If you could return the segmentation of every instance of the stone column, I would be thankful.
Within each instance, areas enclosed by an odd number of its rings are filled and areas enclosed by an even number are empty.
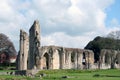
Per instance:
[[[58,51],[60,55],[60,69],[64,69],[65,57],[64,49],[63,48],[59,48],[61,49],[58,49]]]
[[[71,69],[71,53],[68,53],[68,68]]]
[[[28,41],[28,35],[25,31],[21,30],[20,31],[20,49],[18,57],[18,63],[20,63],[16,66],[18,66],[18,70],[27,70],[27,66],[28,52],[28,44],[29,46]]]
[[[120,68],[120,52],[119,50],[116,57],[118,64],[118,68]]]
[[[18,70],[22,70],[23,68],[23,62],[22,58],[24,57],[21,57],[25,54],[23,53],[24,47],[23,39],[24,41],[23,36],[23,30],[20,30],[20,58],[19,62],[21,62],[17,65],[19,66],[18,69]]]
[[[66,51],[65,56],[65,69],[68,68],[68,53]]]
[[[78,66],[77,64],[78,69],[83,69],[82,62],[83,56],[83,52],[82,51],[80,52],[79,50],[78,57],[78,64],[77,62]]]
[[[76,51],[75,53],[74,62],[75,60],[74,64],[74,68],[77,69],[78,57],[77,58],[78,53]]]
[[[90,56],[89,52],[86,50],[85,52],[84,50],[85,56],[85,63],[86,69],[89,69],[90,68],[90,64],[89,60]]]
[[[29,31],[29,45],[30,43],[29,49],[29,53],[28,66],[29,69],[34,69],[34,67],[39,67],[36,65],[36,61],[35,63],[36,59],[34,58],[39,57],[41,56],[39,56],[40,52],[39,50],[40,48],[40,26],[38,21],[36,20],[35,20],[32,26]]]
[[[49,69],[53,69],[53,58],[51,56],[49,59]],[[55,65],[55,64],[54,63],[54,65]]]
[[[22,69],[27,70],[27,65],[28,57],[29,45],[29,41],[28,34],[25,34],[24,41],[24,68]]]
[[[59,49],[58,50],[60,57],[60,69],[64,68],[63,67],[62,62],[62,54]]]
[[[61,69],[64,69],[64,67],[65,63],[64,65],[65,59],[65,54],[63,53],[61,53]]]
[[[105,64],[105,55],[106,51],[107,50],[103,49],[100,51],[100,55],[98,65],[98,69],[102,69]]]

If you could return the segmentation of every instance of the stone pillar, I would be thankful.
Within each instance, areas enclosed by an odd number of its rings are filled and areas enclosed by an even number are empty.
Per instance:
[[[65,69],[69,69],[69,53],[67,51],[65,54]]]
[[[78,53],[77,52],[73,53],[75,54],[74,61],[75,61],[74,64],[74,69],[77,69],[78,59],[77,55],[78,57]]]
[[[78,55],[78,61],[77,65],[78,69],[83,69],[82,63],[83,57],[83,51],[81,50],[79,50]]]
[[[20,31],[20,50],[18,56],[18,63],[17,67],[18,65],[18,70],[27,70],[27,66],[28,52],[28,48],[29,44],[27,43],[29,43],[28,38],[29,40],[28,35],[25,31],[21,30]]]
[[[118,68],[120,68],[120,51],[118,51],[116,58],[117,60]]]
[[[23,61],[24,65],[23,70],[27,70],[27,66],[28,58],[29,46],[29,40],[28,35],[29,34],[25,33],[24,40],[24,60]]]
[[[51,56],[49,59],[49,69],[53,69],[53,58]],[[55,64],[54,63],[54,65],[55,65]]]
[[[94,53],[90,50],[86,50],[84,51],[85,55],[86,67],[86,69],[91,69],[91,68],[94,63]]]
[[[23,30],[20,30],[20,53],[19,51],[20,56],[19,54],[20,58],[19,57],[20,61],[19,59],[20,63],[19,64],[19,69],[17,70],[22,70],[24,68],[21,66],[25,66],[23,64],[23,59],[24,51],[23,53],[24,47],[24,43],[23,42],[24,38],[23,34]]]
[[[98,65],[98,69],[102,69],[105,64],[105,58],[106,50],[104,49],[103,48],[100,52],[99,60]]]
[[[42,61],[41,63],[42,60],[43,55],[42,57],[42,55],[43,53],[41,49],[41,48],[40,46],[39,53],[40,51],[39,56],[39,69],[42,69]]]
[[[70,69],[71,67],[71,51],[66,51],[65,56],[65,69]]]
[[[65,56],[65,69],[71,69],[72,67],[71,60],[71,56],[72,50],[69,48],[65,48],[65,54],[64,52]]]
[[[42,69],[42,60],[41,55],[39,59],[40,59],[39,62],[40,60],[39,64],[40,63],[39,69]]]
[[[64,69],[65,63],[64,64],[65,60],[65,54],[63,53],[61,53],[61,69]]]
[[[68,68],[71,69],[71,53],[68,53]]]
[[[99,63],[98,62],[98,67],[100,70],[105,63],[105,56],[106,50],[104,49],[103,48],[100,52]]]
[[[65,53],[63,52],[65,52],[63,48],[59,48],[58,51],[60,55],[60,69],[64,69],[65,59]]]
[[[49,66],[48,64],[49,69],[53,69],[53,52],[54,52],[52,47],[50,47],[48,51],[49,55]]]
[[[40,55],[39,57],[40,53],[40,26],[38,21],[36,21],[38,20],[34,21],[34,23],[30,29],[29,32],[29,54],[28,65],[28,69],[34,69],[34,67],[39,67],[36,63],[36,58],[39,59],[40,59]]]
[[[111,69],[112,69],[116,68],[115,63],[116,65],[116,58],[117,60],[116,56],[118,52],[114,50],[111,50]]]

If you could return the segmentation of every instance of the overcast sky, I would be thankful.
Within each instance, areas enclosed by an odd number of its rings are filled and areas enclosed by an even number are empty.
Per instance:
[[[52,45],[69,47],[80,48],[84,48],[90,40],[92,40],[97,36],[104,36],[108,33],[113,30],[119,30],[120,28],[120,0],[1,0],[0,3],[0,33],[3,33],[7,35],[13,42],[18,52],[19,48],[19,37],[20,29],[24,29],[27,33],[29,30],[35,19],[39,20],[41,29],[41,44],[42,46],[47,45]]]

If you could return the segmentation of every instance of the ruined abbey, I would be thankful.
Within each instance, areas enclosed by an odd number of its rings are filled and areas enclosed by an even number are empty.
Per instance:
[[[116,68],[120,68],[120,51],[112,50],[103,49],[100,54],[100,60],[96,63],[94,63],[94,52],[90,50],[75,48],[69,48],[57,46],[41,46],[40,44],[41,40],[40,33],[40,26],[38,21],[36,19],[33,24],[29,31],[29,36],[24,30],[20,30],[20,50],[17,57],[17,69],[20,70],[26,70],[39,69],[37,70],[46,69],[99,69],[97,68],[101,69]]]

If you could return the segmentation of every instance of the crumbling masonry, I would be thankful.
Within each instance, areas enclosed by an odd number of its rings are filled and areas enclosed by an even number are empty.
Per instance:
[[[18,54],[17,61],[17,66],[18,64],[17,69],[20,70],[26,70],[27,68],[27,62],[28,56],[28,52],[29,48],[28,50],[29,46],[28,47],[29,43],[29,39],[28,41],[29,38],[28,35],[25,31],[21,30],[20,31],[20,50]]]
[[[98,64],[95,64],[94,61],[94,55],[93,51],[89,50],[82,49],[76,48],[68,48],[57,46],[40,46],[40,26],[38,21],[36,19],[33,24],[29,31],[29,38],[28,35],[25,31],[21,30],[20,31],[20,50],[17,59],[17,69],[20,70],[30,70],[35,69],[39,70],[46,69],[93,69],[100,68],[98,69],[111,68],[109,66],[113,67],[117,64],[112,64],[116,61],[113,60],[117,60],[117,62],[116,63],[120,64],[120,60],[119,60],[118,56],[120,56],[120,52],[119,54],[117,53],[114,55],[108,50],[105,50],[101,51],[100,56],[100,60]],[[105,55],[111,55],[111,60],[109,58],[105,61]],[[106,68],[105,62],[107,63],[112,65],[107,65],[107,66]],[[112,56],[115,56],[114,59]],[[110,63],[108,62],[110,61]],[[118,65],[117,67],[119,67]]]
[[[104,69],[113,68],[111,69],[116,68],[120,68],[120,51],[118,50],[112,50],[108,49],[110,50],[106,49],[102,49],[100,54],[99,67],[100,69]]]

